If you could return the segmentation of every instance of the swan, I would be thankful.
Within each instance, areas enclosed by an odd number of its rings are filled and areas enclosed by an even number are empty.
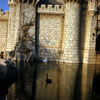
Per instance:
[[[47,75],[46,82],[46,88],[47,86],[47,85],[52,83],[52,80],[50,79],[48,79],[48,74],[45,75]]]

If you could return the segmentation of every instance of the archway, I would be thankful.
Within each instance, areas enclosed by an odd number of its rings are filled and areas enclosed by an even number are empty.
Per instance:
[[[99,34],[96,39],[96,52],[99,53],[100,53],[100,34]]]

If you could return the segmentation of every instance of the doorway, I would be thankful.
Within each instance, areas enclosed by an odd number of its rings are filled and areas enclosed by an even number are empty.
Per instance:
[[[100,34],[99,34],[96,39],[96,52],[99,53],[100,53]]]

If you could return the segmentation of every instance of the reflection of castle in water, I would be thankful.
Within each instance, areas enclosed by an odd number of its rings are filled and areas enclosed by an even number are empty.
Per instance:
[[[98,70],[97,68],[96,70],[94,69],[98,67],[96,66],[88,65],[68,64],[70,65],[62,64],[49,63],[43,64],[45,63],[41,63],[30,66],[20,65],[19,77],[17,83],[13,85],[9,88],[8,95],[7,94],[8,100],[15,100],[13,99],[18,98],[21,100],[42,100],[91,100],[91,96],[92,97],[96,95],[91,95],[95,92],[93,88],[94,83],[93,81],[94,77],[95,79],[94,74],[96,74]],[[52,80],[52,83],[50,84],[46,87],[46,82],[47,74],[48,72],[48,78]],[[15,96],[11,98],[11,94],[12,94],[14,95]],[[95,100],[97,99],[92,99]]]

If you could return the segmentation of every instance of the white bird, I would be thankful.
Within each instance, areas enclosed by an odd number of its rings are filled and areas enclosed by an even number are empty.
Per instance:
[[[45,63],[48,62],[47,58],[45,58],[41,60]]]

